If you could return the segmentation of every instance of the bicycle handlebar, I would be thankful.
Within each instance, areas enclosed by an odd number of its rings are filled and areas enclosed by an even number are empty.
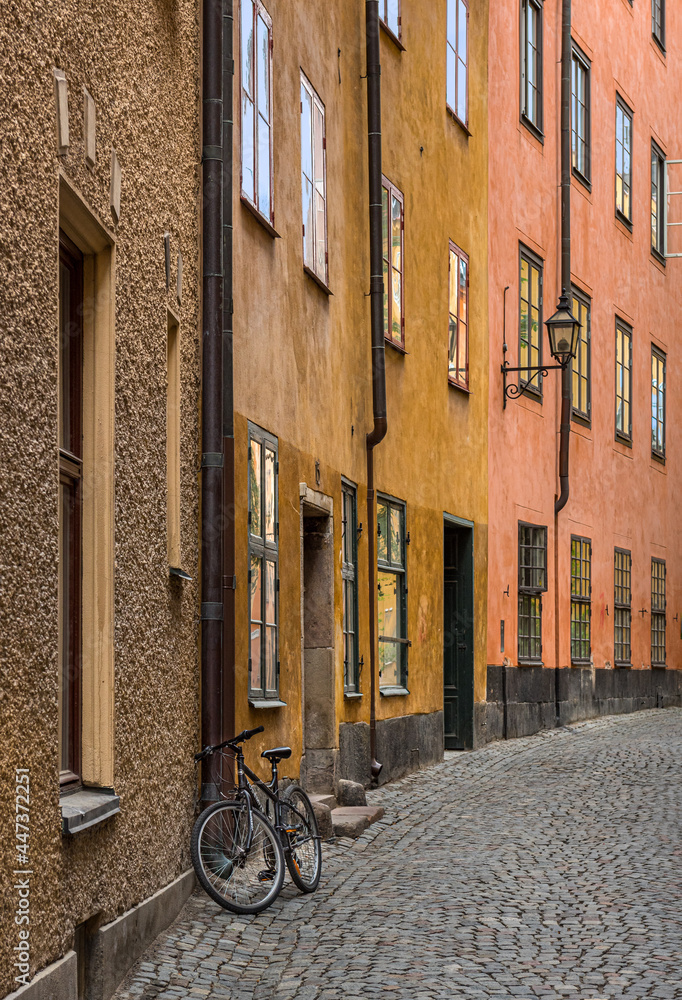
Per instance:
[[[250,739],[255,735],[264,731],[264,725],[251,730],[244,730],[238,735],[215,746],[208,746],[194,755],[195,762],[199,762],[209,756],[214,752],[228,746],[234,748],[239,744]]]

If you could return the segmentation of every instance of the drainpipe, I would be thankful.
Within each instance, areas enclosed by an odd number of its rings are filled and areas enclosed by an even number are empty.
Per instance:
[[[222,133],[223,155],[222,227],[223,285],[222,347],[223,351],[223,409],[222,424],[224,464],[223,487],[224,516],[223,523],[223,713],[223,732],[229,738],[235,731],[235,590],[236,586],[235,563],[235,459],[234,436],[233,359],[233,84],[234,79],[233,64],[234,47],[233,34],[233,0],[223,0],[223,112]],[[233,778],[231,761],[224,760],[224,778]]]
[[[571,81],[571,0],[563,0],[562,6],[561,99],[561,286],[571,301],[571,223],[570,204],[571,182],[571,144],[570,121]],[[559,658],[560,654],[559,631],[560,612],[559,599],[558,515],[569,499],[569,452],[571,409],[571,366],[567,366],[561,373],[562,392],[559,455],[559,477],[560,493],[555,502],[554,518],[555,611],[555,723],[560,726]]]
[[[221,302],[222,128],[222,0],[203,0],[202,159],[202,409],[201,516],[201,743],[214,745],[221,741],[221,676],[223,612],[221,527],[223,462],[222,444],[222,352]],[[201,806],[219,798],[208,764],[202,764]]]
[[[379,21],[379,0],[366,0],[366,46],[367,80],[369,196],[370,260],[370,297],[372,362],[373,430],[366,435],[367,458],[367,504],[369,579],[370,667],[370,763],[372,778],[376,780],[382,768],[376,757],[376,668],[377,654],[376,615],[377,589],[375,548],[377,526],[374,484],[374,449],[385,437],[387,430],[384,335],[383,322],[383,298],[384,294],[382,248],[382,180]]]

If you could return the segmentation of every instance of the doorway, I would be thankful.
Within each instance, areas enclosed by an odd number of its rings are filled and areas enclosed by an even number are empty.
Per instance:
[[[444,693],[444,749],[469,749],[473,747],[474,680],[474,584],[473,561],[473,523],[446,516],[444,520],[444,629],[443,633]]]

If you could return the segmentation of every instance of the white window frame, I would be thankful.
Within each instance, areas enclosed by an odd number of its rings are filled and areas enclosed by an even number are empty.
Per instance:
[[[468,88],[469,66],[469,0],[447,0],[446,57],[446,106],[453,116],[464,126],[468,128]],[[461,63],[464,67],[464,115],[460,114],[459,69]],[[463,11],[465,19],[465,35],[464,54],[460,50],[461,20]],[[454,80],[452,80],[451,71],[454,62]],[[454,105],[448,98],[454,94]]]
[[[272,55],[273,48],[271,19],[261,0],[241,0],[239,33],[240,37],[240,188],[242,201],[273,229],[274,219],[273,118]],[[252,90],[250,95],[245,84],[246,69],[245,52],[245,19],[249,10],[253,13],[250,31],[246,36],[252,42],[257,37],[259,19],[265,25],[268,35],[268,51],[267,55],[268,77],[266,92],[267,96],[269,121],[266,121],[258,102],[258,96],[261,82],[258,76],[258,62],[255,51],[251,64],[250,79],[246,85]],[[258,130],[261,120],[266,124],[269,130],[269,144],[267,161],[269,204],[261,203],[260,190],[261,173],[264,168],[259,151]],[[253,191],[245,183],[245,164],[244,155],[245,123],[248,117],[251,121],[253,168]]]
[[[326,127],[325,106],[305,74],[301,70],[301,158],[303,262],[305,270],[326,287],[329,285],[328,277],[327,202],[326,167]],[[311,214],[312,236],[312,254],[306,238],[305,199],[304,195],[306,182],[310,183],[312,190],[312,210]],[[316,152],[316,111],[321,118],[322,135],[321,149],[322,163],[317,163]],[[309,137],[305,132],[304,103],[305,94],[310,98],[311,114]],[[322,201],[322,221],[319,210],[314,208],[319,195]],[[309,178],[306,173],[306,160],[308,160],[313,176]],[[303,156],[309,141],[309,158]],[[323,235],[319,232],[323,227]]]

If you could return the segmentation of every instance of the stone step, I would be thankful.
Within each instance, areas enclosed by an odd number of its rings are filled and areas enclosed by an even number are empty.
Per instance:
[[[381,807],[369,806],[355,806],[353,807],[339,807],[331,811],[331,819],[335,836],[357,838],[368,828],[370,824],[382,818],[385,810]]]
[[[337,802],[335,796],[332,794],[309,794],[309,797],[314,806],[316,802],[326,806],[331,810],[337,808]]]

